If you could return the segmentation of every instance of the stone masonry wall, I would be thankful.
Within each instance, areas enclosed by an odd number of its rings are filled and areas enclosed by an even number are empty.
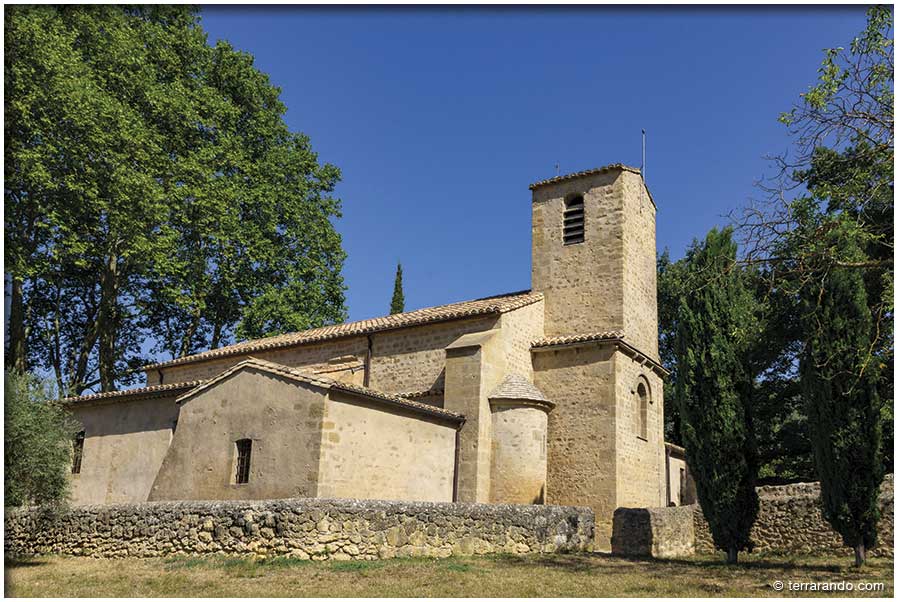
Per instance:
[[[818,482],[778,486],[758,487],[760,506],[759,514],[752,530],[751,537],[755,544],[754,552],[809,554],[849,554],[850,550],[842,544],[841,538],[823,518],[819,505],[820,486]],[[894,509],[894,490],[893,475],[888,475],[882,485],[880,499],[881,517],[879,523],[878,546],[869,553],[874,556],[893,557]],[[698,553],[711,553],[715,551],[708,525],[702,514],[700,505],[692,505],[694,518],[695,548]]]
[[[695,546],[695,538],[693,530],[693,513],[691,507],[637,508],[618,508],[614,513],[611,543],[613,554],[623,556],[648,556],[658,558],[670,558],[693,555]]]
[[[56,516],[34,509],[6,510],[6,557],[41,554],[61,554],[98,557],[149,557],[179,554],[280,555],[316,560],[374,559],[401,556],[428,556],[435,557],[495,553],[552,553],[591,550],[594,533],[594,515],[588,508],[530,505],[500,505],[310,499],[287,499],[254,502],[234,501],[212,502],[164,502],[78,507]]]

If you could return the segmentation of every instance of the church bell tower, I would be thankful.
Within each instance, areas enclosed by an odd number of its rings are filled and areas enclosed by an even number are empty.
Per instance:
[[[548,464],[546,489],[548,503],[591,506],[596,514],[596,548],[610,550],[613,513],[618,506],[653,507],[666,505],[663,418],[663,367],[659,365],[656,277],[655,206],[638,169],[616,164],[546,180],[532,184],[532,289],[544,294],[544,338],[531,348],[535,386],[557,405],[549,415],[547,439]]]
[[[658,334],[656,276],[655,206],[638,169],[617,164],[559,177],[532,184],[532,289],[544,293],[546,337],[607,332],[624,332],[628,342],[652,359],[658,360]]]

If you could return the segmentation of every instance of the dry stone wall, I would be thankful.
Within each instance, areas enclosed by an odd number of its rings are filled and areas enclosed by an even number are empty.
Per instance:
[[[150,557],[180,554],[279,555],[316,560],[376,559],[403,556],[427,556],[436,557],[496,553],[553,553],[591,550],[594,533],[594,514],[589,508],[536,505],[501,505],[353,500],[289,499],[252,502],[164,502],[78,507],[55,515],[38,509],[6,510],[6,556],[58,554],[100,557]]]
[[[758,516],[751,533],[751,537],[755,544],[754,551],[779,554],[824,554],[844,555],[852,552],[842,544],[841,538],[823,518],[819,504],[820,484],[815,482],[758,488],[760,507]],[[881,513],[879,524],[878,546],[869,553],[874,556],[893,557],[894,511],[894,484],[892,475],[888,475],[882,485],[879,502]],[[715,551],[710,531],[698,504],[693,507],[696,552],[711,553]]]

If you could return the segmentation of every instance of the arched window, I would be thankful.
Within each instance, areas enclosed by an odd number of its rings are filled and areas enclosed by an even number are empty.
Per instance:
[[[585,224],[584,199],[582,195],[573,195],[565,199],[565,204],[563,218],[563,241],[565,245],[580,243],[585,240]]]
[[[637,435],[641,438],[647,440],[648,430],[648,409],[651,402],[650,391],[647,382],[641,379],[637,386],[636,392],[638,405],[637,426]]]

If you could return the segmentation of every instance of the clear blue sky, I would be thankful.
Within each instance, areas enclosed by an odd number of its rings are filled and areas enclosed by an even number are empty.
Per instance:
[[[647,180],[658,206],[658,248],[680,258],[691,240],[726,220],[724,216],[756,193],[753,182],[772,171],[763,156],[788,150],[789,138],[777,119],[815,79],[824,47],[847,46],[864,25],[864,7],[786,8],[592,8],[544,9],[390,8],[203,7],[201,20],[211,42],[222,38],[255,56],[257,65],[281,88],[290,127],[308,134],[321,159],[341,167],[343,178],[335,193],[343,202],[344,217],[336,222],[348,255],[344,270],[350,320],[388,313],[396,261],[403,261],[406,309],[416,308],[530,288],[530,182],[554,175],[557,161],[563,174],[615,162],[641,164],[640,128],[648,130]]]

